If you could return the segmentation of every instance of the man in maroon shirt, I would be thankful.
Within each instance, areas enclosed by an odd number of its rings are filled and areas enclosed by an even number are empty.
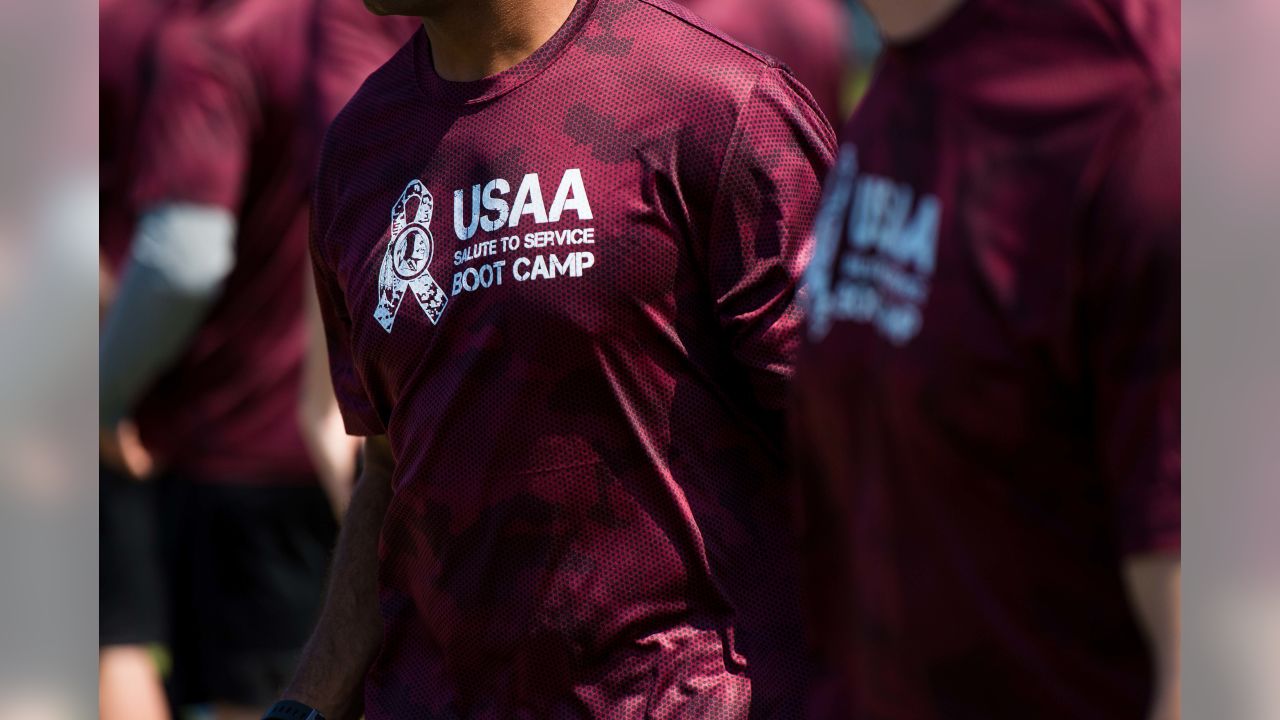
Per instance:
[[[167,640],[164,585],[158,527],[157,484],[144,477],[150,459],[128,426],[107,438],[100,468],[99,499],[99,554],[100,717],[107,720],[168,718],[169,713],[161,677],[150,646]],[[99,8],[99,76],[100,136],[99,195],[100,298],[103,310],[108,307],[119,272],[126,263],[136,219],[129,195],[134,175],[139,118],[154,75],[151,60],[155,38],[165,22],[194,10],[193,0],[101,0]]]
[[[255,717],[286,681],[317,611],[335,523],[299,435],[296,413],[305,339],[302,305],[306,260],[307,194],[312,155],[297,131],[306,118],[312,0],[227,0],[202,13],[168,22],[156,42],[155,81],[141,124],[132,194],[139,219],[119,288],[102,332],[100,422],[108,430],[125,418],[135,418],[143,442],[164,474],[166,519],[171,535],[175,684],[179,703],[213,702],[219,717]]]
[[[808,273],[808,342],[797,363],[794,436],[816,640],[837,680],[829,717],[943,719],[962,718],[1177,718],[1177,587],[1180,532],[1179,341],[1179,82],[1177,4],[1163,0],[1073,0],[1032,4],[1013,0],[876,0],[868,3],[890,43],[873,85],[847,128],[816,225],[817,247]]]
[[[422,16],[425,29],[368,80],[329,130],[314,197],[312,252],[335,386],[349,432],[367,437],[365,469],[344,524],[324,613],[277,718],[312,707],[330,718],[356,717],[362,699],[370,718],[747,718],[797,713],[805,679],[798,582],[780,501],[784,396],[798,334],[795,288],[822,177],[834,152],[834,137],[807,92],[777,62],[724,38],[666,0],[543,0],[520,3],[405,0],[374,5],[381,12]]]

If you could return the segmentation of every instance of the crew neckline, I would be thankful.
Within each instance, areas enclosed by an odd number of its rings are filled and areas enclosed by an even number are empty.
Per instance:
[[[553,64],[582,31],[598,0],[577,0],[574,8],[559,29],[535,51],[516,65],[486,78],[472,81],[450,81],[439,76],[434,67],[429,40],[425,30],[415,33],[413,41],[415,72],[420,90],[433,102],[446,102],[459,105],[473,105],[493,100],[525,84]]]

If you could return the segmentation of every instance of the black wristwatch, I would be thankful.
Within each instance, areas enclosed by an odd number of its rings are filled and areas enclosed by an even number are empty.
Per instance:
[[[289,700],[282,700],[273,705],[262,718],[262,720],[325,720],[324,716],[317,710],[300,702]]]

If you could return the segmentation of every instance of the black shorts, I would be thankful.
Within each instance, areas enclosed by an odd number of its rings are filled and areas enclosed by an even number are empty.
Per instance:
[[[99,521],[99,647],[164,643],[168,636],[168,587],[164,576],[159,525],[159,495],[157,482],[131,480],[105,467],[100,466]]]
[[[169,552],[167,565],[172,606],[171,649],[174,658],[173,693],[179,705],[214,702],[266,707],[286,684],[318,615],[337,528],[329,502],[319,486],[283,487],[194,483],[168,477],[163,484],[162,532]]]

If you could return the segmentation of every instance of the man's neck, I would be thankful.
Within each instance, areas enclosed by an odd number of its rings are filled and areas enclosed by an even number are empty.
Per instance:
[[[545,43],[563,25],[575,6],[575,0],[471,0],[467,2],[447,3],[450,7],[437,15],[422,18],[430,43],[435,71],[441,78],[451,81],[471,81],[493,76],[521,62]]]
[[[886,41],[890,44],[908,42],[924,35],[936,27],[954,12],[965,0],[863,0],[863,3],[875,19]]]

